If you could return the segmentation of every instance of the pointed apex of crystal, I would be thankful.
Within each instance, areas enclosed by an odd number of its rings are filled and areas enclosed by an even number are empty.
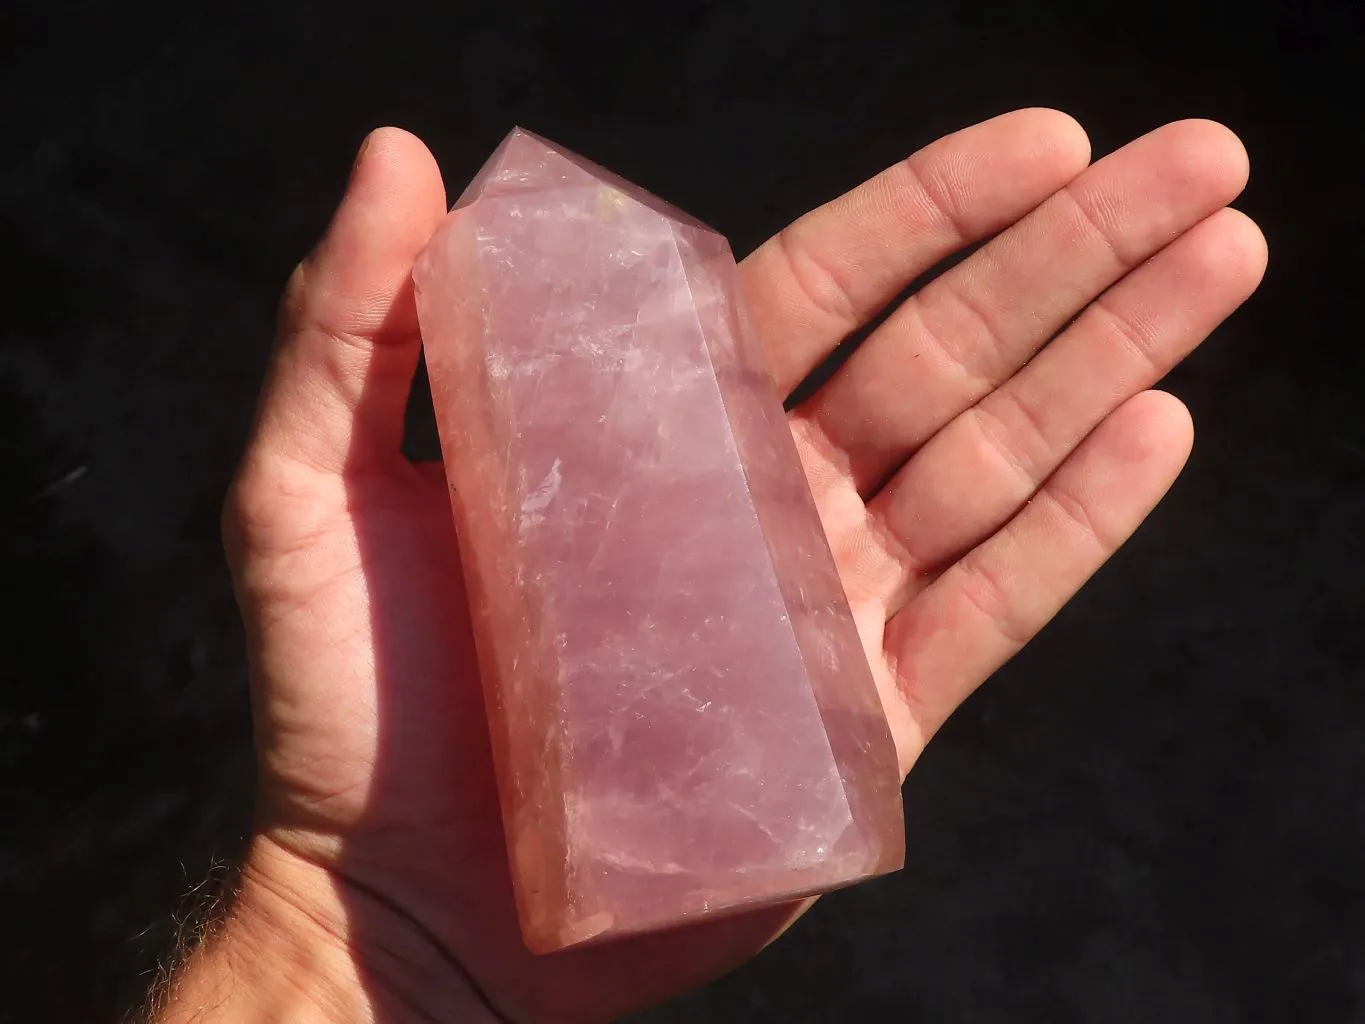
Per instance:
[[[645,190],[582,156],[527,129],[516,125],[504,138],[451,208],[461,209],[481,199],[494,199],[516,194],[576,188],[600,190],[606,202],[632,201],[677,224],[719,235],[715,229]]]

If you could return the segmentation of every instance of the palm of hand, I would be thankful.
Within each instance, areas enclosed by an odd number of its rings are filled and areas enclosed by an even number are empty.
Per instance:
[[[904,772],[955,706],[1044,624],[1137,525],[1181,469],[1191,440],[1187,414],[1174,398],[1146,390],[1252,291],[1261,273],[1264,246],[1250,221],[1224,208],[1244,183],[1244,154],[1224,128],[1195,122],[1167,127],[1088,169],[1084,135],[1062,115],[1029,110],[952,135],[791,227],[745,261],[742,279],[778,385],[790,390],[838,343],[927,268],[972,239],[1010,229],[893,313],[840,373],[792,415],[792,424],[892,726]],[[510,1019],[602,1019],[648,1004],[737,965],[777,934],[802,907],[775,908],[678,932],[544,958],[525,953],[516,930],[474,653],[441,467],[408,464],[397,448],[418,343],[406,274],[445,208],[438,175],[418,141],[390,130],[369,145],[327,239],[296,276],[255,439],[238,478],[227,534],[252,646],[254,698],[262,763],[262,833],[273,846],[337,880],[352,946],[364,945],[370,920],[398,917]]]

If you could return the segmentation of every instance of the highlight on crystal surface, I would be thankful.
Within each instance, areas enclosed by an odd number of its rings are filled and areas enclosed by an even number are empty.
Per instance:
[[[874,684],[777,394],[744,313],[735,263],[724,237],[644,191],[519,128],[508,135],[456,204],[413,270],[419,314],[476,636],[519,914],[529,948],[542,952],[676,925],[700,918],[828,890],[900,867],[905,852],[897,759]]]

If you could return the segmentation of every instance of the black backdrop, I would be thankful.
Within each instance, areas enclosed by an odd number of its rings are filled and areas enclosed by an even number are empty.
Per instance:
[[[1241,206],[1263,223],[1273,255],[1264,290],[1167,384],[1192,405],[1199,437],[1190,471],[1136,540],[1031,648],[974,698],[933,744],[906,787],[911,866],[900,875],[827,899],[792,935],[723,983],[646,1017],[652,1021],[1365,1021],[1365,540],[1365,366],[1358,309],[1362,216],[1360,4],[973,4],[943,0],[695,0],[691,3],[315,4],[294,0],[168,6],[11,0],[0,15],[0,293],[0,588],[0,1020],[116,1021],[170,942],[180,898],[242,844],[252,778],[241,639],[217,545],[217,505],[244,434],[282,280],[325,223],[363,133],[390,121],[427,138],[456,187],[514,121],[565,142],[720,227],[742,253],[786,220],[944,132],[1011,107],[1049,103],[1080,117],[1100,154],[1167,119],[1193,115],[1225,119],[1249,144],[1254,178]],[[416,408],[413,445],[431,450],[430,416]]]

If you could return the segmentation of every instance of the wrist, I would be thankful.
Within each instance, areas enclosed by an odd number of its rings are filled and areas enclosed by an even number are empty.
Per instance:
[[[168,984],[158,1024],[198,1024],[288,1020],[300,1024],[339,1024],[363,1021],[447,1021],[474,1024],[504,1024],[488,1007],[466,974],[415,928],[365,894],[352,891],[327,870],[303,860],[263,836],[252,844],[230,912]]]

